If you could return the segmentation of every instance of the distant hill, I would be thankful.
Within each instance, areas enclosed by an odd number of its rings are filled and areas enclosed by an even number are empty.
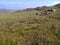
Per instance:
[[[13,13],[15,11],[13,10],[0,10],[0,14],[6,14]]]
[[[39,11],[37,10],[43,11],[50,8],[53,8],[59,11],[60,11],[60,3],[52,6],[43,6],[39,7],[41,6],[33,8],[28,8],[20,10],[21,9],[17,10],[9,10],[2,8],[0,10],[0,14],[7,14],[16,12],[27,11],[31,11],[35,10]]]
[[[56,7],[60,8],[60,2],[59,4],[53,5]]]

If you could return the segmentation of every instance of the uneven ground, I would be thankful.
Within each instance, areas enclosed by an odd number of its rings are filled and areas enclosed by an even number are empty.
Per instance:
[[[44,15],[44,14],[41,16],[35,14],[36,11],[26,11],[24,12],[18,12],[11,14],[4,14],[0,15],[0,45],[60,45],[60,12],[56,11],[58,12],[52,13],[49,15]]]

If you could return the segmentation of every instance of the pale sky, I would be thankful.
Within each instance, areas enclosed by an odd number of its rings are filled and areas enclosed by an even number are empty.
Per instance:
[[[0,0],[0,9],[22,9],[27,8],[31,8],[39,6],[49,6],[60,3],[60,0]]]

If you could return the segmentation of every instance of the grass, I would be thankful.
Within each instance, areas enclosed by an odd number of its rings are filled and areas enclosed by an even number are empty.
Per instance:
[[[8,14],[0,15],[0,45],[60,45],[60,18],[58,18],[60,15],[60,11],[59,13],[57,12],[53,14],[49,15],[41,15],[43,16],[35,15],[35,12],[37,11],[27,11],[29,12],[26,11],[24,12],[19,12],[11,14]]]

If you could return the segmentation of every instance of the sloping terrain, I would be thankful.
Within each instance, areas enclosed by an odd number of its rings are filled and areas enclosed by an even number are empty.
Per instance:
[[[49,15],[40,15],[42,16],[36,15],[36,11],[25,11],[23,12],[18,12],[11,14],[0,15],[0,45],[60,45],[60,12],[53,13]]]

